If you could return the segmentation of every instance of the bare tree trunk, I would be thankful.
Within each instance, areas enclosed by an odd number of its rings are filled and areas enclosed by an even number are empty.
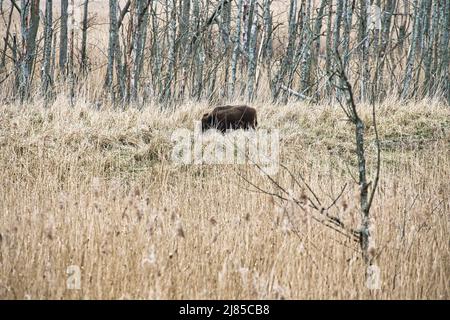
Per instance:
[[[312,45],[314,37],[314,31],[311,24],[312,18],[311,12],[312,8],[311,0],[303,1],[302,6],[302,17],[301,22],[298,24],[301,25],[300,42],[297,49],[297,56],[294,63],[289,73],[289,79],[287,83],[288,87],[290,87],[296,72],[299,64],[302,66],[300,72],[299,91],[304,92],[308,91],[310,86],[310,68]],[[286,97],[287,100],[287,94]]]
[[[247,45],[249,37],[249,32],[250,30],[248,26],[249,26],[249,20],[250,10],[249,1],[251,0],[244,0],[243,5],[243,16],[242,20],[243,26],[242,24],[243,33],[243,37],[242,41],[243,47],[243,51],[247,53]]]
[[[30,1],[26,0],[21,0],[21,17],[22,49],[22,55],[20,67],[20,79],[19,90],[21,103],[30,98],[31,80],[33,64],[35,58],[36,40],[37,31],[39,26],[39,0],[34,0]]]
[[[225,61],[224,80],[224,84],[221,90],[223,98],[228,96],[229,80],[229,75],[232,49],[230,37],[231,33],[231,1],[227,0],[223,0],[222,15],[223,19],[222,20],[221,31],[223,43],[223,53],[226,58]]]
[[[28,40],[26,46],[26,51],[28,55],[29,53],[29,58],[27,62],[30,76],[33,69],[36,53],[36,38],[39,25],[40,16],[39,15],[39,8],[40,0],[29,0],[31,3],[31,8],[29,21],[31,21],[29,28]]]
[[[5,37],[4,42],[4,47],[2,52],[2,56],[0,62],[0,70],[5,67],[6,59],[6,53],[8,46],[9,37],[11,24],[12,20],[12,15],[14,10],[14,6],[11,6],[9,15],[8,20]]]
[[[429,49],[433,47],[431,46],[432,38],[429,32],[432,32],[431,27],[432,2],[432,0],[424,0],[423,2],[421,15],[422,15],[421,29],[423,34],[421,38],[420,52],[421,54],[421,60],[420,64],[424,63],[425,77],[426,79],[427,65],[426,67],[427,59],[429,53]],[[419,67],[417,72],[416,81],[416,92],[423,97],[426,92],[426,89],[425,80],[422,85],[418,83],[422,80],[420,74],[422,68]]]
[[[306,46],[309,25],[307,25],[307,11],[308,9],[306,4],[308,0],[300,0],[300,7],[296,14],[296,38],[297,38],[294,42],[294,49],[292,57],[292,61],[290,65],[286,68],[286,79],[284,83],[287,87],[291,87],[294,80],[294,76],[296,75],[297,66],[298,66],[301,60],[304,55],[304,51]],[[291,93],[292,92],[288,90],[284,90],[283,103],[286,103]]]
[[[176,82],[176,72],[175,68],[176,62],[176,27],[177,29],[176,20],[176,0],[167,0],[167,7],[170,8],[169,33],[168,31],[169,50],[168,53],[168,66],[166,74],[166,79],[162,98],[162,102],[167,103],[171,100],[171,96],[176,93],[172,91],[172,83]]]
[[[53,40],[51,58],[50,78],[53,82],[54,80],[55,69],[57,65],[56,62],[56,56],[57,38],[57,32],[53,32]]]
[[[403,14],[401,17],[401,24],[398,31],[398,43],[397,47],[398,49],[398,53],[401,55],[404,50],[405,41],[407,38],[406,33],[407,35],[407,28],[409,24],[410,20],[410,0],[403,0]]]
[[[302,70],[301,72],[303,81],[302,84],[301,91],[307,95],[311,94],[311,69],[315,70],[318,66],[319,57],[320,51],[320,42],[322,25],[324,14],[325,8],[327,4],[328,0],[321,0],[317,13],[315,21],[311,42],[311,51],[310,59],[306,59],[303,64]],[[316,99],[319,99],[319,93],[317,89],[316,95]]]
[[[158,1],[153,1],[151,6],[152,38],[151,56],[152,74],[153,91],[154,95],[161,93],[163,85],[162,83],[161,74],[162,63],[161,60],[161,48],[159,39],[159,26],[157,13],[158,7]]]
[[[272,0],[264,0],[263,5],[264,32],[265,34],[264,42],[262,44],[263,60],[267,67],[268,75],[269,82],[271,78],[271,61],[273,57],[273,30],[272,19],[271,6]]]
[[[370,63],[369,48],[370,41],[369,36],[368,20],[368,16],[370,5],[370,0],[360,0],[360,14],[359,33],[360,55],[360,78],[361,76],[360,85],[360,101],[365,102],[367,98],[368,92],[368,85],[370,77],[369,70]]]
[[[416,57],[416,50],[418,43],[418,39],[419,39],[418,35],[420,31],[419,26],[420,28],[420,14],[419,16],[420,10],[419,1],[415,0],[414,3],[415,10],[414,11],[415,14],[413,30],[410,49],[408,54],[407,63],[405,74],[403,81],[403,85],[401,93],[401,98],[404,99],[408,97],[410,93],[410,86],[413,76],[413,69]]]
[[[334,22],[333,44],[333,51],[332,55],[340,51],[341,39],[340,29],[341,27],[342,18],[344,6],[344,0],[337,0],[336,9],[336,14]],[[341,94],[341,90],[338,88],[342,86],[340,82],[338,86],[334,86],[337,98],[339,99]],[[337,79],[338,82],[341,79]]]
[[[244,26],[243,24],[244,32],[244,37],[243,41],[244,49],[243,47],[244,55],[245,59],[243,60],[242,67],[242,72],[244,77],[244,71],[248,74],[249,66],[251,34],[253,22],[255,8],[256,0],[245,0],[247,3],[247,7],[244,2]],[[243,81],[241,84],[241,90],[240,95],[244,95],[244,94],[247,89],[247,82]]]
[[[332,12],[333,0],[328,0],[328,10],[327,21],[326,42],[326,54],[325,69],[327,74],[330,74],[331,68],[331,60],[333,56],[333,53],[331,48],[332,46],[332,18],[333,14]]]
[[[386,57],[388,53],[388,47],[390,39],[392,19],[396,5],[396,0],[387,0],[384,9],[384,13],[382,16],[382,20],[381,27],[382,25],[381,36],[381,43],[379,47],[378,54],[379,58],[381,58],[379,66],[378,75],[378,79],[374,79],[377,83],[375,92],[377,92],[379,97],[384,95],[384,68]]]
[[[83,11],[82,33],[81,56],[81,70],[82,70],[84,74],[87,70],[88,63],[87,58],[87,51],[86,53],[87,45],[87,40],[88,20],[88,8],[89,0],[84,0]]]
[[[108,55],[108,59],[106,76],[105,83],[105,88],[109,90],[111,100],[115,103],[115,98],[113,86],[113,76],[116,47],[118,38],[117,33],[117,0],[109,0],[109,21],[110,19],[109,28],[109,34]]]
[[[138,93],[140,81],[140,74],[142,66],[143,53],[145,44],[145,40],[147,30],[148,18],[148,8],[150,4],[150,0],[144,1],[135,1],[135,12],[133,24],[134,28],[132,43],[132,60],[131,83],[131,95],[130,97],[132,102],[136,103],[138,99]]]
[[[418,82],[420,81],[421,77],[422,66],[425,48],[425,41],[427,41],[428,33],[428,13],[429,15],[428,5],[432,3],[428,0],[422,0],[421,2],[419,16],[419,28],[420,32],[418,34],[418,38],[417,51],[416,55],[419,59],[416,63],[416,65],[413,77],[415,80],[414,86],[411,88],[414,93],[415,98],[420,94],[419,90],[419,86]]]
[[[139,82],[139,70],[140,52],[139,50],[141,38],[140,28],[139,24],[142,8],[142,1],[135,1],[133,4],[133,9],[134,11],[132,23],[132,30],[131,51],[130,90],[129,97],[132,103],[137,103],[137,98]]]
[[[295,49],[295,41],[297,37],[297,20],[296,16],[297,6],[297,0],[291,0],[290,3],[289,14],[288,37],[288,42],[286,50],[286,54],[284,58],[272,84],[272,96],[274,101],[277,101],[279,96],[282,85],[286,74],[288,70],[292,65]]]
[[[441,42],[440,51],[441,63],[439,64],[438,75],[438,81],[442,87],[444,99],[445,97],[450,106],[450,90],[449,67],[450,60],[449,53],[449,48],[450,10],[450,0],[442,0],[442,19],[443,21],[440,38]]]
[[[337,0],[336,14],[334,23],[334,27],[333,44],[334,52],[337,52],[339,49],[341,37],[340,39],[340,31],[342,18],[343,12],[344,0]]]
[[[115,46],[115,42],[116,38],[115,35],[117,32],[117,0],[109,0],[109,31],[108,54],[108,61],[105,82],[105,88],[112,89],[113,77],[114,62]]]
[[[257,2],[256,0],[252,0],[252,7],[254,8],[253,13],[253,20],[250,34],[249,49],[249,60],[247,76],[248,86],[248,100],[251,101],[253,100],[254,90],[255,75],[257,60],[256,48],[257,42],[257,22],[258,24]]]
[[[343,64],[339,54],[337,57],[337,73],[340,79],[339,83],[341,83],[346,97],[346,104],[341,106],[350,122],[355,126],[355,142],[359,176],[358,183],[360,188],[359,193],[359,197],[361,217],[361,226],[358,231],[360,244],[364,261],[367,267],[371,267],[374,261],[374,256],[372,244],[371,223],[370,210],[379,180],[381,161],[381,154],[375,114],[375,106],[372,99],[372,120],[375,133],[376,157],[376,161],[375,176],[373,182],[368,182],[364,144],[364,139],[365,125],[358,113],[352,87],[344,70]],[[369,187],[373,188],[369,193]]]
[[[15,66],[14,71],[15,69],[14,81],[13,92],[17,92],[19,91],[21,75],[20,77],[20,63],[18,59],[18,51],[17,38],[16,34],[13,34],[12,38],[13,42],[12,47],[12,53],[13,61],[15,62]]]
[[[344,19],[343,45],[343,63],[344,71],[347,72],[350,59],[350,49],[351,35],[353,15],[353,12],[356,0],[345,0]]]
[[[202,94],[203,88],[203,72],[205,57],[203,45],[204,41],[200,31],[201,18],[200,15],[199,0],[193,0],[193,15],[197,28],[195,45],[194,52],[195,55],[194,62],[195,67],[193,80],[194,82],[192,93],[192,96],[199,100],[200,100]]]
[[[372,30],[373,37],[372,42],[373,43],[372,48],[372,53],[373,59],[375,59],[379,52],[380,39],[381,21],[381,14],[382,16],[381,7],[381,0],[376,0],[376,4],[374,5],[373,0],[371,1],[372,5],[369,4],[371,21],[370,22],[370,28],[368,28]]]
[[[51,61],[52,55],[52,42],[53,38],[52,19],[52,0],[46,0],[45,15],[44,41],[44,54],[42,71],[41,75],[42,85],[42,94],[45,98],[46,104],[50,95],[50,91],[52,83],[51,69],[52,67]]]
[[[68,49],[67,51],[68,39],[68,0],[61,0],[61,6],[60,39],[59,61],[59,65],[60,73],[64,78],[68,70],[66,65],[67,59],[67,55]]]
[[[436,43],[438,39],[438,35],[439,33],[438,29],[439,13],[438,1],[434,1],[432,9],[430,27],[430,33],[429,38],[428,45],[425,52],[424,63],[425,72],[424,87],[424,91],[425,95],[430,95],[433,86],[432,79],[432,66],[433,52],[436,47]]]
[[[181,62],[182,76],[180,89],[179,94],[179,99],[183,99],[185,92],[186,84],[188,77],[187,71],[189,62],[188,57],[190,54],[190,44],[189,40],[190,36],[190,10],[191,0],[180,0],[180,6],[181,12],[180,16],[179,33],[179,41],[181,50],[179,50],[179,59]]]
[[[70,7],[71,5],[71,14],[70,18],[71,20],[70,27],[69,58],[69,67],[68,65],[69,71],[68,69],[69,75],[69,98],[70,106],[74,108],[75,96],[75,80],[74,63],[75,55],[74,57],[75,41],[75,27],[74,4],[74,0],[71,0]]]
[[[237,65],[240,54],[241,42],[240,44],[241,24],[241,19],[243,11],[243,0],[238,0],[238,4],[236,20],[236,28],[234,40],[234,46],[232,54],[231,63],[231,80],[230,85],[229,96],[233,96],[234,94],[236,82]]]

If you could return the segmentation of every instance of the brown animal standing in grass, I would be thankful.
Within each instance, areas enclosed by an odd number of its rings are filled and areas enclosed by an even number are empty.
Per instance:
[[[226,106],[221,106],[217,107],[209,113],[205,113],[202,118],[202,132],[213,128],[225,133],[227,129],[242,129],[246,130],[251,128],[254,129],[257,127],[257,120],[256,109],[245,105],[241,105],[233,106],[228,105]]]

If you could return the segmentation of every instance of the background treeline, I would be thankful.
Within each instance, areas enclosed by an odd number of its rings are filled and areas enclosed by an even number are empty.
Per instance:
[[[340,88],[333,75],[339,55],[353,85],[358,102],[381,101],[388,97],[404,100],[436,97],[450,103],[449,52],[450,0],[401,1],[397,0],[212,0],[118,0],[101,1],[105,10],[95,11],[91,8],[100,1],[48,0],[0,0],[0,34],[2,38],[0,49],[0,98],[3,103],[19,102],[41,99],[46,104],[52,103],[58,93],[66,94],[71,105],[79,99],[99,104],[112,102],[116,106],[143,105],[147,102],[157,102],[162,106],[175,105],[186,100],[208,100],[214,103],[230,101],[266,101],[282,103],[297,99],[315,102],[339,98]],[[99,41],[99,34],[103,34],[103,41]]]

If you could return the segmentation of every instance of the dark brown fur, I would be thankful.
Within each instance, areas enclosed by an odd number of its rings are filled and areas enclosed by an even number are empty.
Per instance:
[[[225,133],[227,129],[248,129],[253,128],[254,130],[257,126],[257,119],[256,110],[248,106],[244,105],[232,106],[229,105],[225,106],[221,106],[217,107],[212,111],[203,115],[202,120],[202,131],[205,131],[209,129],[214,128],[224,133]]]

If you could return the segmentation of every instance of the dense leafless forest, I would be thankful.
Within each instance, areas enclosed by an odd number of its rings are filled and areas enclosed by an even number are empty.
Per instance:
[[[0,0],[0,299],[306,299],[449,299],[450,113],[449,48],[450,2],[446,0],[89,0]],[[203,132],[202,120],[214,107],[226,104],[249,104],[257,114],[257,126],[221,133]],[[212,161],[207,152],[227,148],[231,140],[233,161]],[[260,158],[250,158],[251,139],[255,139]],[[239,140],[248,143],[246,152],[239,149]],[[181,153],[180,140],[190,144]]]
[[[2,97],[5,102],[33,99],[40,95],[49,104],[64,87],[71,104],[80,97],[92,102],[107,100],[122,108],[133,104],[141,107],[150,100],[165,106],[191,99],[219,102],[234,98],[250,101],[260,98],[275,102],[285,103],[291,100],[317,101],[334,99],[339,93],[331,78],[335,68],[335,54],[339,53],[355,89],[358,101],[382,101],[389,95],[404,100],[438,96],[449,102],[449,3],[445,1],[393,1],[300,0],[258,1],[254,0],[220,1],[175,0],[159,1],[109,1],[108,8],[105,1],[27,1],[1,1],[3,47],[0,60]],[[92,79],[92,74],[96,74],[95,84],[85,79]]]

